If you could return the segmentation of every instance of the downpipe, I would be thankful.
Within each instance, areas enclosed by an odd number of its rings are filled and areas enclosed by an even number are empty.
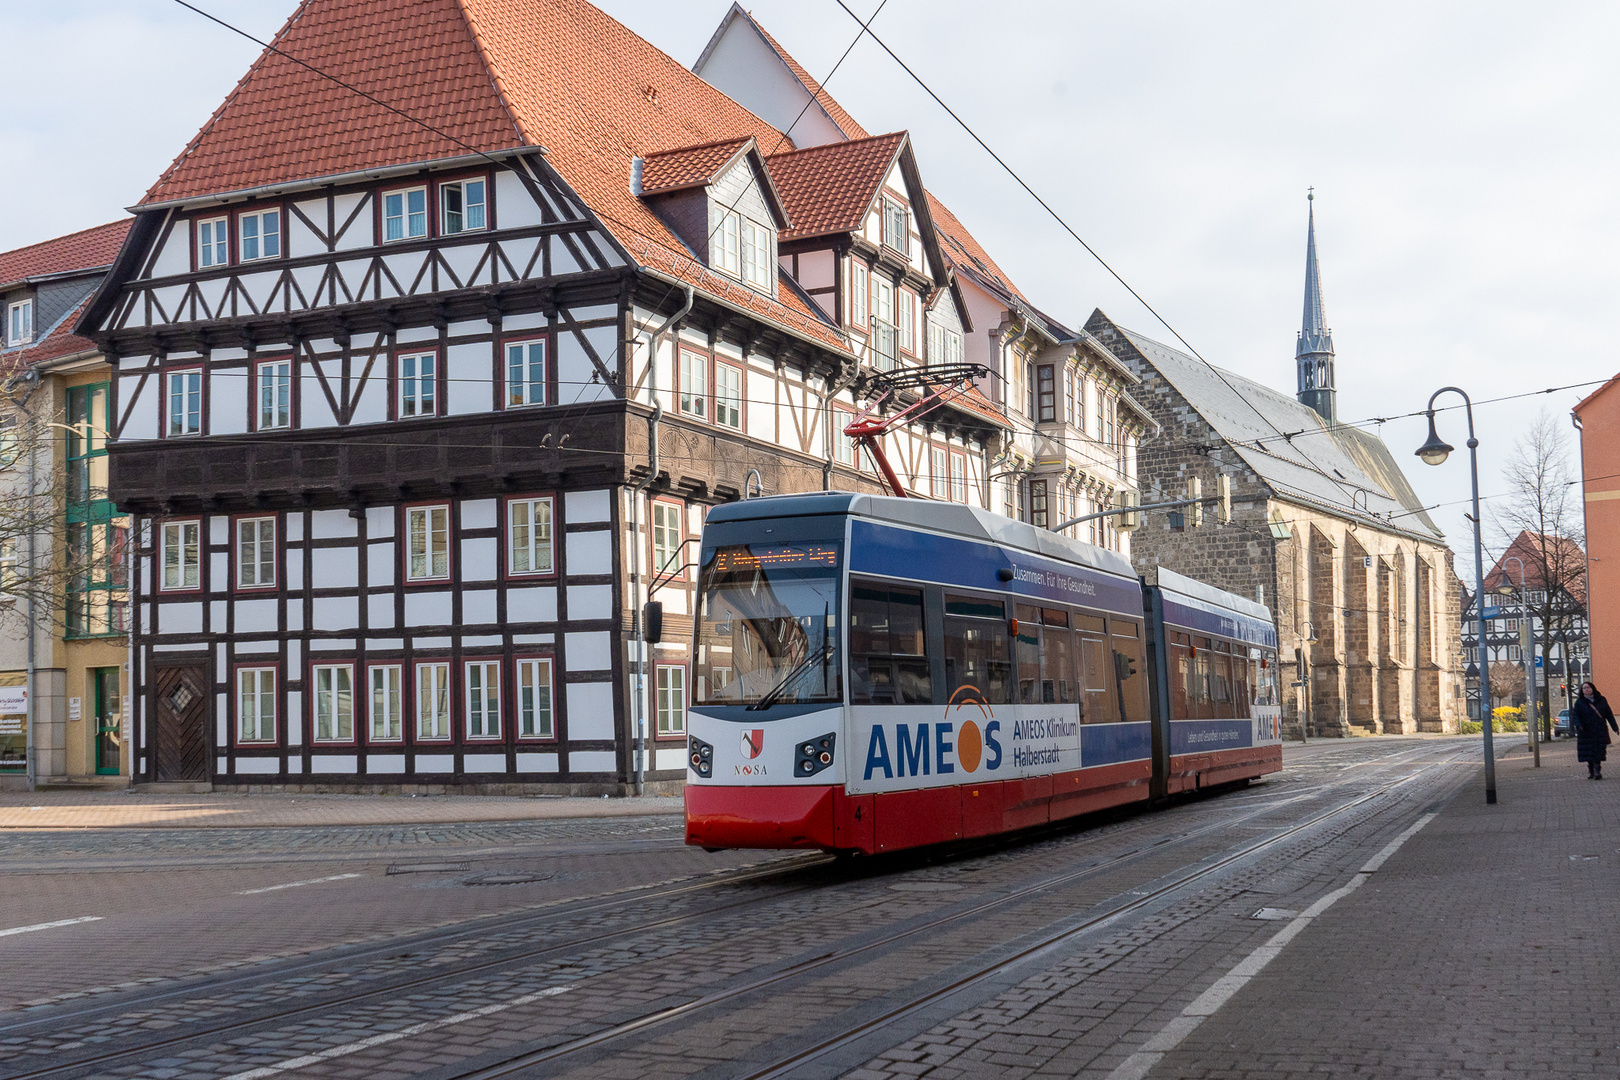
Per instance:
[[[631,515],[633,551],[632,564],[632,617],[635,627],[636,688],[632,750],[634,762],[634,794],[639,798],[644,792],[646,729],[646,685],[645,602],[642,596],[642,554],[640,507],[643,495],[656,481],[660,468],[658,429],[663,412],[658,393],[657,370],[659,343],[670,330],[691,311],[695,301],[694,289],[689,285],[684,287],[684,305],[648,335],[648,387],[654,411],[648,420],[649,466],[646,477],[631,486]]]

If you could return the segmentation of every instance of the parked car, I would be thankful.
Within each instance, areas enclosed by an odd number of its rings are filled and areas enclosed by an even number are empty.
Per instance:
[[[1555,739],[1561,737],[1570,737],[1572,733],[1570,711],[1566,709],[1560,711],[1553,724],[1553,735]]]

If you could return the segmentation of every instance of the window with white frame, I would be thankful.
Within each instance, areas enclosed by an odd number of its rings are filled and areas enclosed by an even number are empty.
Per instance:
[[[428,233],[427,206],[427,192],[425,187],[388,192],[383,195],[383,242],[393,242],[425,237]]]
[[[874,274],[872,278],[872,362],[880,371],[893,369],[895,359],[894,288],[891,282]]]
[[[441,208],[441,233],[447,235],[470,231],[483,230],[486,226],[486,181],[479,179],[442,184],[439,189]]]
[[[551,660],[544,658],[522,658],[516,662],[517,723],[519,739],[550,739],[555,737],[552,702],[552,673]]]
[[[192,520],[163,523],[161,532],[162,586],[164,590],[191,590],[200,587],[200,521]]]
[[[882,199],[882,244],[904,255],[909,255],[909,217],[907,209],[897,200],[886,197]]]
[[[18,551],[19,543],[18,538],[0,538],[0,596],[10,597],[16,593],[20,584]]]
[[[653,573],[659,574],[676,568],[684,531],[684,509],[680,504],[656,501],[652,505]]]
[[[546,341],[542,339],[521,342],[509,342],[506,346],[506,407],[547,405]]]
[[[553,569],[552,513],[553,505],[551,498],[534,498],[508,500],[508,574],[515,575],[550,574]]]
[[[1520,645],[1508,645],[1508,659],[1513,662],[1519,662],[1521,658],[1521,654]]]
[[[686,730],[685,667],[677,665],[656,665],[657,733],[659,737],[682,735]]]
[[[203,371],[195,369],[170,372],[167,376],[168,423],[166,431],[169,436],[200,435],[202,427],[202,389]]]
[[[465,668],[467,707],[466,718],[466,736],[470,739],[494,739],[500,737],[500,667],[500,661],[467,661]]]
[[[406,577],[408,581],[442,580],[449,578],[449,507],[444,505],[408,507],[406,511]]]
[[[256,668],[239,668],[237,674],[237,739],[239,743],[274,743],[277,738],[276,709],[276,669],[268,667]]]
[[[854,439],[844,433],[845,428],[854,420],[854,413],[835,409],[833,413],[833,429],[832,433],[835,462],[853,468],[857,467],[856,444]]]
[[[744,217],[741,222],[741,274],[744,281],[760,289],[769,289],[773,281],[772,270],[774,261],[772,257],[773,231]]]
[[[683,349],[680,351],[678,408],[681,413],[706,419],[708,415],[708,357],[702,354]]]
[[[956,502],[963,503],[967,502],[967,477],[966,454],[952,452],[950,459],[951,500]]]
[[[32,298],[14,302],[8,305],[6,332],[6,343],[13,346],[32,342],[34,334],[34,303]]]
[[[1076,385],[1077,377],[1075,371],[1065,368],[1065,419],[1069,424],[1079,424],[1079,416],[1076,409]]]
[[[282,251],[281,218],[279,210],[268,210],[243,214],[238,217],[238,245],[239,261],[244,262],[281,257]]]
[[[734,277],[741,275],[741,219],[737,212],[729,212],[721,215],[711,238],[711,266]]]
[[[737,429],[742,428],[742,397],[743,373],[741,369],[722,363],[717,363],[715,373],[715,423]]]
[[[447,740],[451,737],[450,714],[449,663],[434,662],[418,664],[416,668],[416,739],[421,740]]]
[[[351,665],[317,665],[313,667],[315,730],[315,740],[319,742],[348,742],[353,740],[353,670]]]
[[[929,328],[928,359],[931,364],[950,364],[961,363],[963,355],[961,335],[955,331],[937,323],[931,323]]]
[[[292,364],[290,358],[257,364],[256,372],[258,395],[257,427],[260,431],[291,426],[291,374]]]
[[[222,217],[198,221],[196,227],[198,268],[208,268],[226,265],[229,261],[229,227],[228,218]]]
[[[397,416],[401,419],[436,415],[437,393],[437,357],[435,352],[420,353],[403,353],[397,356]]]
[[[276,584],[276,519],[272,517],[236,519],[237,588],[245,589],[269,588]]]
[[[1032,418],[1036,416],[1036,389],[1035,366],[1033,360],[1025,360],[1023,364],[1023,386],[1025,393],[1024,409],[1026,415]]]
[[[398,665],[382,665],[369,668],[370,699],[369,710],[371,741],[386,742],[399,741],[402,736],[402,668]]]
[[[944,447],[930,447],[930,462],[931,496],[936,499],[944,500],[949,498],[948,454]]]
[[[912,355],[916,354],[915,327],[916,297],[911,293],[903,289],[895,291],[895,319],[897,335],[897,346],[900,352]]]
[[[1048,524],[1048,491],[1047,480],[1031,480],[1029,484],[1030,506],[1030,523],[1038,528],[1046,528]]]
[[[852,261],[851,266],[849,307],[851,328],[863,333],[869,332],[868,317],[869,274],[866,266]]]

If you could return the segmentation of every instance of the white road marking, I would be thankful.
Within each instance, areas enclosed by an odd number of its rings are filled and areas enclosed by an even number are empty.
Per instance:
[[[104,917],[99,916],[83,916],[20,927],[5,929],[0,929],[0,937],[26,933],[94,921],[101,921]]]
[[[1280,954],[1286,945],[1332,905],[1361,886],[1409,839],[1438,815],[1429,812],[1388,844],[1356,873],[1345,886],[1325,894],[1264,944],[1257,948],[1186,1007],[1178,1017],[1170,1022],[1110,1073],[1107,1080],[1142,1080],[1155,1065]]]
[[[228,1075],[224,1080],[259,1080],[381,1045],[515,1008],[549,997],[568,992],[572,986],[553,986],[541,991],[462,1013],[453,1014],[438,1020],[422,1022],[396,1031],[381,1034],[265,1067]]]
[[[363,876],[358,873],[346,873],[331,876],[247,890],[238,891],[236,895],[251,895],[327,882],[357,878]]]

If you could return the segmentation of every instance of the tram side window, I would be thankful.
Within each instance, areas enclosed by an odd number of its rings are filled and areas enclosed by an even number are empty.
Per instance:
[[[1211,719],[1214,715],[1212,704],[1212,643],[1208,637],[1193,637],[1193,693],[1191,702],[1193,709],[1192,717],[1199,719]]]
[[[1233,708],[1233,698],[1231,692],[1231,660],[1228,643],[1223,642],[1214,642],[1210,654],[1210,697],[1214,718],[1229,718],[1235,715]]]
[[[988,704],[1006,704],[1011,702],[1012,673],[1010,661],[1010,644],[1004,607],[1001,600],[948,594],[945,598],[944,642],[947,686],[950,700],[957,700],[957,691],[965,687],[974,688]]]
[[[1075,640],[1068,630],[1070,621],[1069,612],[1058,609],[1043,609],[1041,613],[1045,648],[1043,654],[1043,703],[1075,704],[1080,695],[1078,677],[1079,666]]]
[[[1084,691],[1082,722],[1090,724],[1117,722],[1117,696],[1112,691],[1112,664],[1103,618],[1076,614],[1074,621],[1080,648],[1080,666]]]
[[[1112,618],[1110,642],[1115,664],[1114,675],[1123,677],[1117,683],[1118,696],[1124,720],[1128,722],[1143,722],[1149,719],[1149,712],[1142,632],[1139,624]]]
[[[855,581],[851,583],[850,647],[852,680],[851,702],[857,704],[927,704],[933,701],[931,670],[926,653],[922,590],[892,587],[874,583]]]
[[[1193,706],[1194,694],[1193,684],[1194,676],[1194,664],[1191,652],[1191,638],[1185,633],[1171,631],[1170,636],[1171,670],[1171,719],[1184,720],[1194,718]]]
[[[1257,706],[1276,706],[1279,702],[1276,662],[1275,654],[1255,648],[1250,648],[1249,672],[1253,704]]]
[[[1232,677],[1232,698],[1233,706],[1232,715],[1237,718],[1249,718],[1252,714],[1250,708],[1251,699],[1249,666],[1246,660],[1247,648],[1234,643],[1230,660]]]

